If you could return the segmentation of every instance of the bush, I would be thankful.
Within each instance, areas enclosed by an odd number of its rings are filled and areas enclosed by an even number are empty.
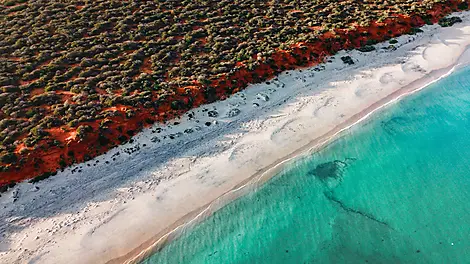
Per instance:
[[[87,125],[81,125],[76,129],[77,137],[80,139],[84,139],[89,133],[93,131],[93,128],[91,126]]]
[[[443,27],[448,27],[452,26],[456,23],[461,23],[462,21],[463,20],[459,17],[451,17],[447,18],[443,18],[439,20],[438,24]]]
[[[18,158],[15,153],[7,153],[7,154],[2,155],[0,159],[2,163],[8,164],[15,163],[18,159]]]
[[[354,63],[354,62],[350,56],[345,56],[341,57],[341,59],[343,62],[344,63],[349,65],[353,65]]]
[[[364,52],[370,52],[375,50],[377,49],[373,46],[368,45],[358,48],[359,51]]]
[[[57,174],[57,172],[46,172],[41,175],[34,178],[29,181],[31,183],[36,183],[40,181],[48,178]]]

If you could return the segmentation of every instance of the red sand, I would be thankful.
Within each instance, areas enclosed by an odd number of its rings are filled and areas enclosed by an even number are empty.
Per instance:
[[[101,120],[85,123],[94,129],[83,139],[78,138],[75,131],[68,128],[49,129],[50,137],[40,142],[33,148],[27,148],[23,145],[17,147],[17,153],[20,157],[20,161],[10,167],[9,171],[1,173],[0,188],[11,183],[33,178],[49,172],[54,172],[66,166],[84,161],[104,153],[108,150],[120,144],[118,137],[123,136],[128,139],[135,133],[154,122],[162,122],[183,114],[186,110],[172,110],[170,104],[173,100],[181,100],[187,103],[191,100],[193,108],[208,102],[203,93],[207,88],[195,80],[195,85],[178,89],[175,94],[169,96],[157,109],[151,108],[133,108],[136,115],[129,119],[125,118],[125,111],[132,108],[128,106],[118,106],[108,109],[118,111],[121,115],[112,118],[108,118],[111,122],[106,129],[99,130],[99,124]],[[273,78],[277,74],[285,70],[315,65],[324,61],[326,57],[333,54],[342,49],[349,49],[361,47],[369,40],[383,41],[389,38],[398,36],[411,31],[412,28],[421,26],[426,23],[418,16],[400,16],[386,20],[381,23],[373,23],[368,27],[357,27],[353,30],[338,30],[334,32],[328,32],[312,43],[299,43],[291,47],[290,51],[278,50],[272,57],[271,66],[264,62],[252,71],[248,70],[242,63],[236,64],[239,68],[232,75],[223,77],[212,82],[209,87],[215,88],[216,99],[222,99],[245,88],[250,84]],[[453,1],[453,4],[445,5],[436,5],[429,12],[434,23],[444,16],[457,9],[458,1]],[[150,72],[149,62],[147,60],[142,67],[142,72]],[[47,143],[56,139],[64,146],[56,146]],[[154,98],[158,99],[158,94],[153,91]]]

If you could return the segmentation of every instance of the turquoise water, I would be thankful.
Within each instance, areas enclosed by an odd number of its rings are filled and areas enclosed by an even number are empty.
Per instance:
[[[465,68],[434,84],[430,87],[395,104],[353,129],[321,151],[294,162],[278,175],[257,190],[227,205],[196,227],[186,230],[182,236],[148,259],[143,263],[368,263],[470,263],[470,68]]]

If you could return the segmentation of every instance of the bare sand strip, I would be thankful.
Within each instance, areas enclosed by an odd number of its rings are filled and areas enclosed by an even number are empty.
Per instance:
[[[199,222],[230,201],[259,186],[282,169],[291,159],[316,151],[354,125],[386,106],[444,76],[457,66],[469,62],[470,52],[465,52],[470,42],[470,12],[458,13],[465,21],[450,28],[427,26],[416,36],[401,36],[395,49],[387,49],[388,43],[377,44],[377,51],[366,53],[355,51],[341,53],[324,65],[282,74],[275,80],[262,84],[254,85],[224,101],[201,107],[179,120],[179,124],[157,125],[137,135],[133,142],[117,148],[98,158],[65,171],[36,185],[24,183],[0,198],[0,263],[107,263],[135,262],[156,250],[178,235],[181,230]],[[351,66],[343,64],[339,58],[349,54],[356,63]]]

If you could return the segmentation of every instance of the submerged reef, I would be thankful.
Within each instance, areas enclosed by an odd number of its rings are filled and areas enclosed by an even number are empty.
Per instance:
[[[308,173],[314,176],[318,179],[325,184],[326,188],[324,195],[326,199],[332,203],[337,206],[343,211],[348,214],[355,216],[360,216],[379,224],[387,227],[393,229],[388,223],[379,219],[371,214],[349,206],[335,196],[334,193],[335,189],[340,185],[343,180],[345,171],[350,164],[356,160],[355,158],[347,158],[344,160],[335,160],[319,164],[312,170]]]
[[[346,158],[344,161],[338,160],[322,163],[318,165],[312,170],[309,173],[317,178],[328,186],[330,182],[334,182],[338,184],[342,181],[344,172],[346,168],[350,165],[350,163],[356,160],[355,158]]]
[[[385,121],[381,121],[380,125],[383,130],[388,134],[391,135],[397,135],[397,134],[402,132],[407,125],[409,121],[410,120],[404,117],[396,116],[396,117],[389,118],[391,119]]]
[[[393,229],[388,223],[381,220],[371,214],[348,206],[342,201],[335,197],[333,191],[328,191],[324,192],[325,197],[331,202],[338,206],[339,208],[345,212],[345,213],[363,217],[379,224],[387,227],[391,229]]]

